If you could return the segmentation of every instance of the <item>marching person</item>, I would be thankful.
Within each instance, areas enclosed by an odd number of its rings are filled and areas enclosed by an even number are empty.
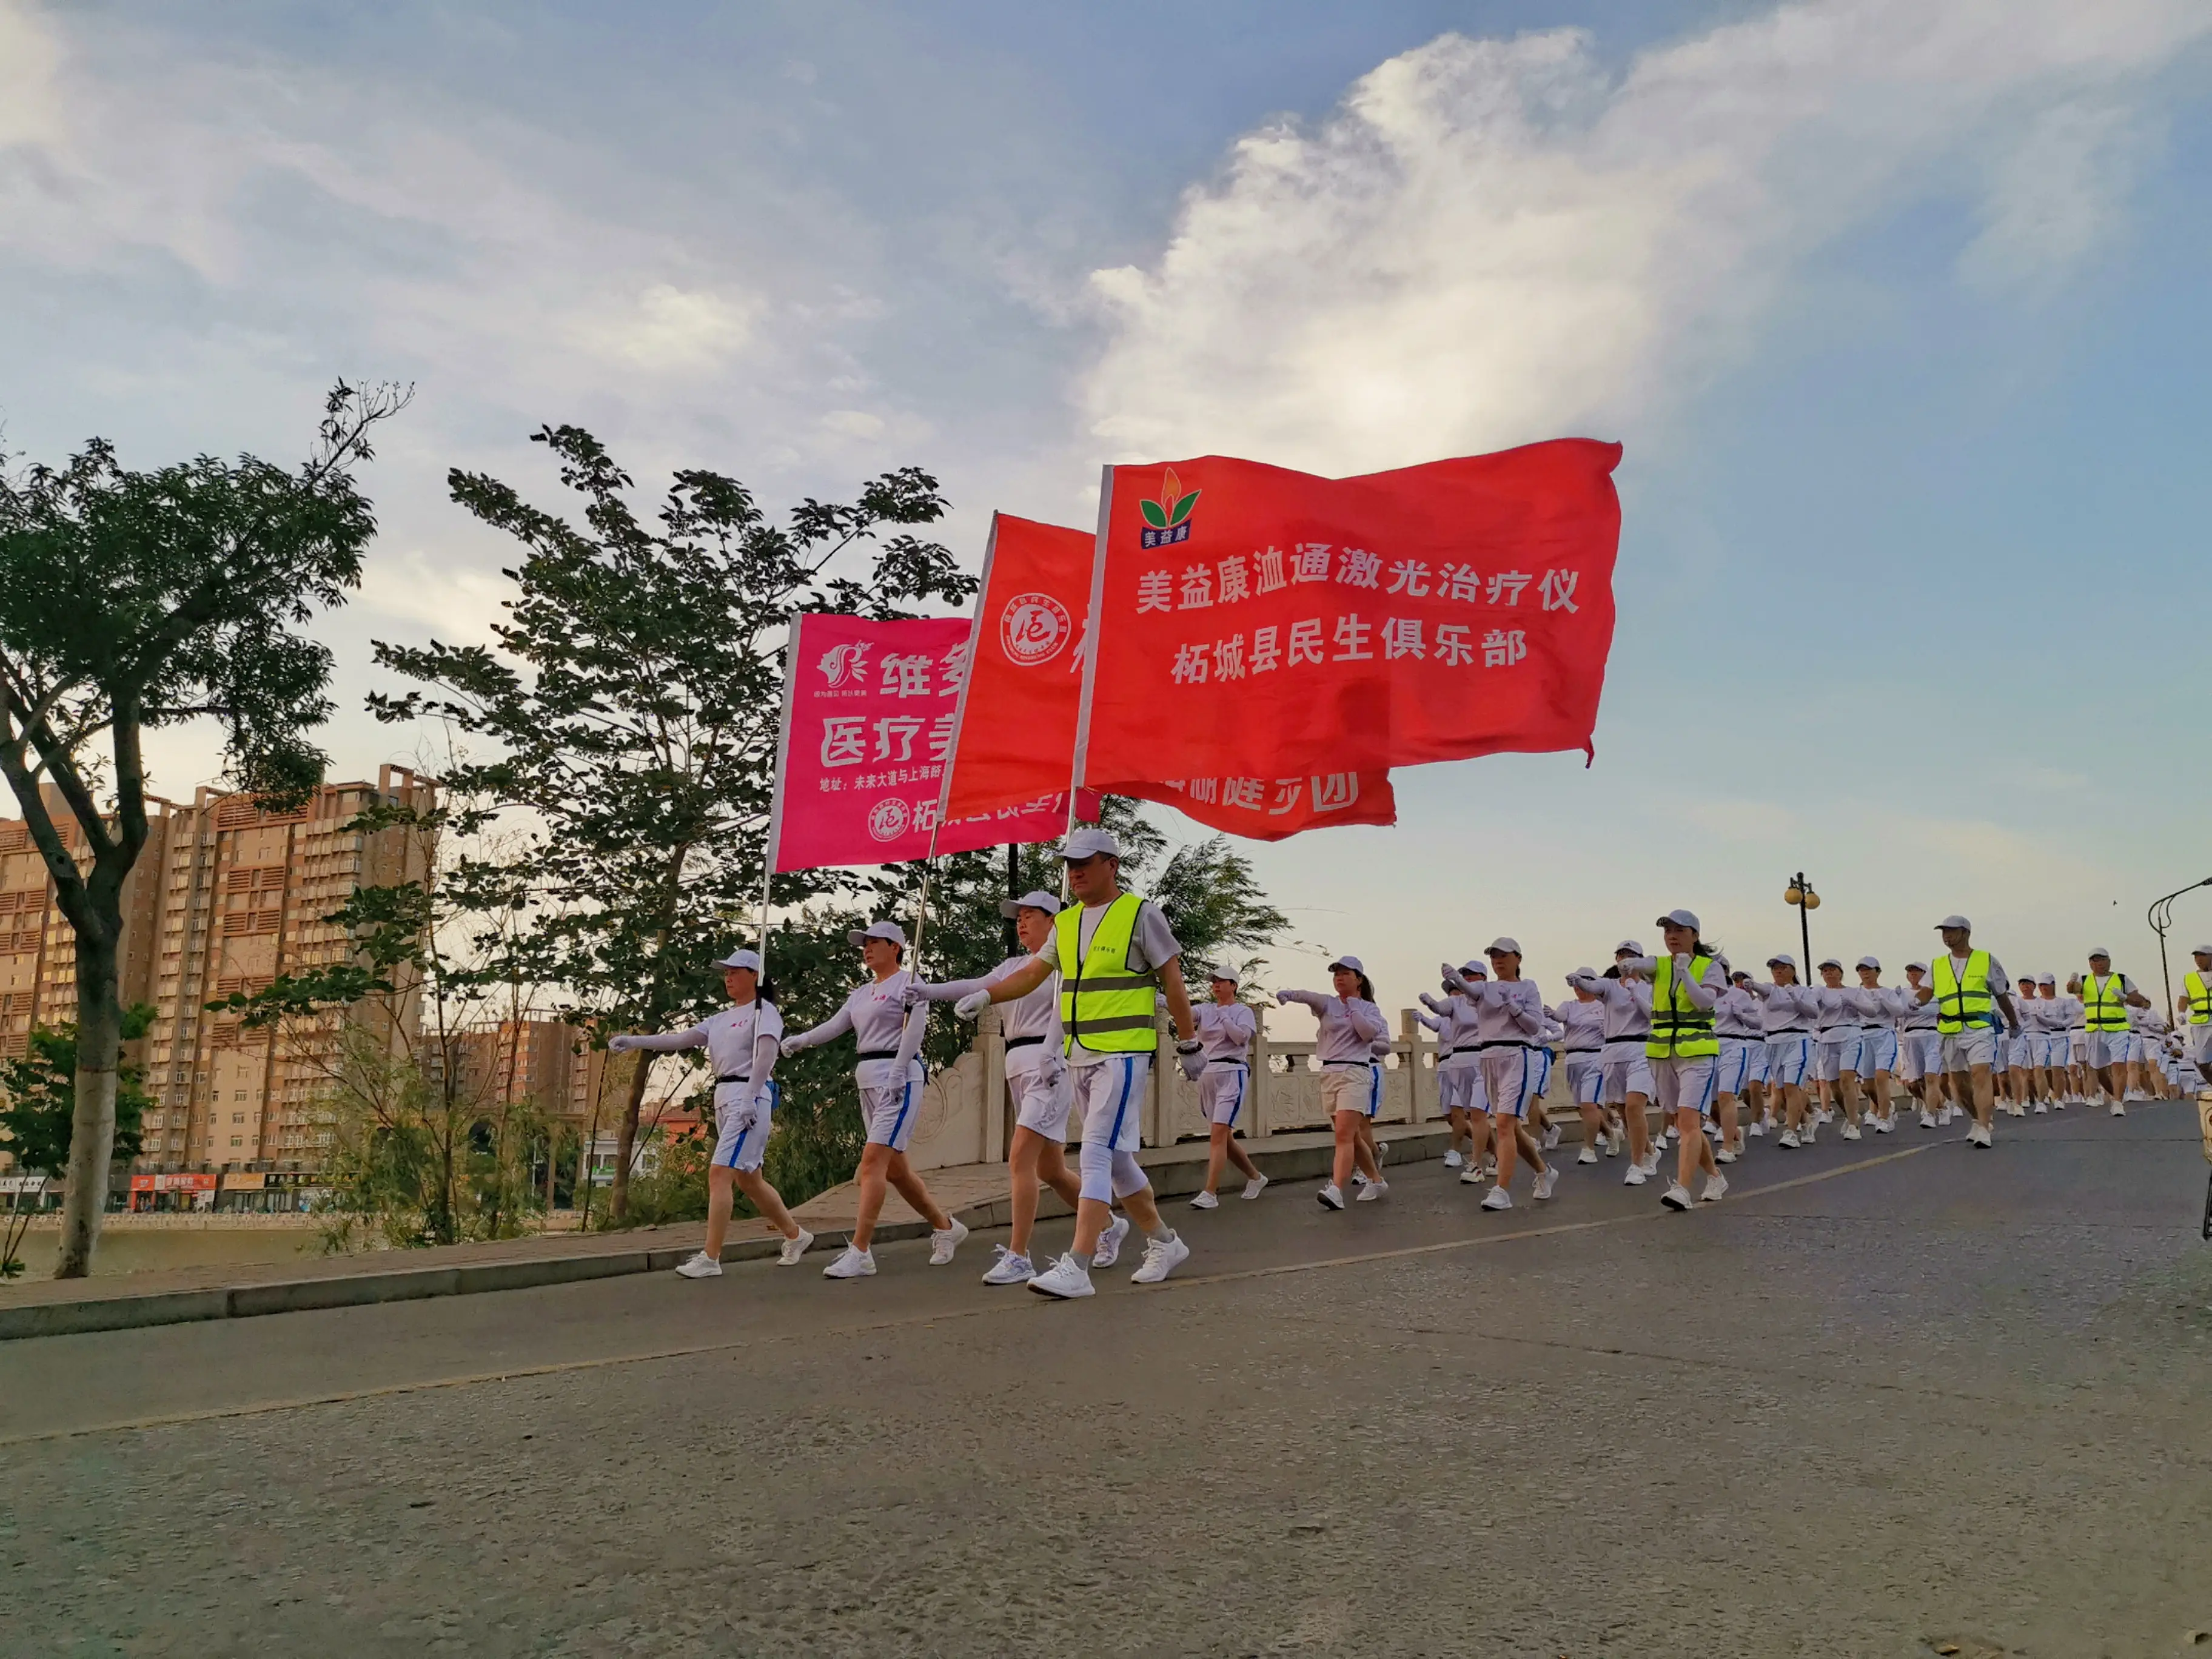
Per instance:
[[[1186,1077],[1195,1082],[1205,1072],[1205,1059],[1181,968],[1182,950],[1157,904],[1120,886],[1121,848],[1116,836],[1102,827],[1084,825],[1073,829],[1060,851],[1076,904],[1059,911],[1040,951],[1007,976],[957,1001],[955,1013],[973,1019],[984,1006],[1026,997],[1056,970],[1060,977],[1060,1015],[1074,1105],[1082,1115],[1079,1192],[1073,1248],[1051,1268],[1027,1281],[1031,1291],[1060,1300],[1092,1296],[1090,1267],[1112,1266],[1131,1224],[1128,1219],[1109,1223],[1112,1202],[1118,1198],[1147,1239],[1144,1260],[1132,1277],[1134,1283],[1160,1283],[1189,1256],[1189,1248],[1162,1220],[1148,1180],[1136,1160],[1141,1103],[1156,1045],[1154,987],[1164,993],[1177,1039],[1176,1054]]]
[[[1742,1132],[1739,1127],[1739,1101],[1753,1105],[1751,1133],[1758,1133],[1757,1091],[1764,1073],[1766,1048],[1761,1006],[1757,998],[1743,987],[1751,976],[1746,972],[1727,971],[1729,985],[1715,1006],[1715,1028],[1721,1046],[1717,1085],[1717,1110],[1722,1130],[1722,1144],[1714,1155],[1718,1164],[1734,1163],[1746,1148]]]
[[[2177,1002],[2177,1012],[2182,1015],[2187,1026],[2185,1054],[2190,1063],[2196,1067],[2201,1079],[2212,1079],[2212,944],[2192,949],[2193,968],[2185,973],[2183,997]]]
[[[1042,1184],[1051,1188],[1073,1212],[1079,1202],[1079,1187],[1066,1162],[1064,1149],[1073,1093],[1063,1051],[1058,990],[1048,977],[1029,993],[1004,1005],[1000,1018],[1007,1086],[1016,1107],[1016,1123],[1008,1152],[1011,1224],[1008,1243],[996,1247],[996,1259],[981,1282],[995,1286],[1026,1284],[1036,1274],[1030,1251]],[[1056,896],[1038,890],[999,902],[1000,914],[1013,920],[1023,953],[1008,958],[982,978],[912,985],[908,1000],[957,1001],[1006,979],[1025,966],[1048,938],[1062,903]]]
[[[2070,1086],[2068,1103],[2087,1107],[2092,1075],[2088,1065],[2088,1042],[2086,1010],[2080,995],[2080,975],[2069,976],[2060,1006],[2065,1015],[2069,1044]]]
[[[1439,1100],[1450,1126],[1452,1144],[1443,1163],[1447,1169],[1465,1165],[1480,1177],[1488,1147],[1488,1109],[1475,1042],[1475,1012],[1471,994],[1449,977],[1443,983],[1447,996],[1442,1003],[1423,992],[1419,999],[1434,1016],[1439,1042],[1437,1072]],[[1487,979],[1487,967],[1480,962],[1469,962],[1460,969],[1461,979]]]
[[[2127,1101],[2143,1098],[2136,1087],[2136,1044],[2128,1019],[2128,1008],[2148,1006],[2148,1001],[2124,975],[2112,972],[2109,951],[2098,946],[2089,952],[2087,972],[2081,978],[2081,994],[2089,1039],[2088,1066],[2105,1089],[2113,1116],[2124,1116]]]
[[[1932,1129],[1948,1119],[1949,1104],[1944,1098],[1941,1034],[1937,1028],[1937,1009],[1918,994],[1929,975],[1928,964],[1916,961],[1906,965],[1907,985],[1895,994],[1903,1008],[1899,1030],[1899,1073],[1908,1091],[1918,1102],[1920,1127]]]
[[[2059,995],[2054,975],[2045,973],[2037,976],[2037,1004],[2040,1029],[2037,1040],[2037,1066],[2045,1099],[2053,1111],[2063,1110],[2073,1091],[2070,1076],[2070,1020],[2080,1012],[2077,1000]]]
[[[1258,1029],[1256,1014],[1239,1000],[1236,971],[1221,963],[1209,969],[1211,1002],[1194,1006],[1194,1018],[1207,1067],[1199,1080],[1200,1106],[1209,1125],[1209,1153],[1206,1184],[1190,1201],[1191,1206],[1206,1211],[1218,1207],[1218,1190],[1225,1162],[1232,1163],[1245,1178],[1242,1198],[1256,1200],[1269,1182],[1234,1137],[1235,1125],[1249,1093],[1251,1054]]]
[[[1934,958],[1930,983],[1917,991],[1919,1000],[1936,1006],[1945,1066],[1955,1099],[1970,1103],[1974,1122],[1969,1132],[1969,1144],[1986,1150],[1993,1145],[1993,1050],[1998,1033],[1996,1011],[2002,1011],[2008,1035],[2017,1032],[2020,1023],[2010,994],[2010,982],[2001,964],[1988,951],[1972,947],[1968,919],[1954,913],[1936,925],[1948,953]]]
[[[1589,969],[1580,969],[1567,980],[1572,997],[1546,1011],[1562,1030],[1562,1056],[1568,1091],[1577,1107],[1583,1126],[1583,1144],[1576,1161],[1589,1165],[1600,1162],[1599,1144],[1607,1140],[1603,1110],[1599,1102],[1603,1076],[1600,1059],[1603,1040],[1604,1004],[1595,994],[1574,984],[1577,975],[1593,980],[1596,977]]]
[[[1904,1012],[1899,994],[1881,985],[1881,965],[1879,959],[1870,955],[1861,957],[1855,967],[1861,985],[1857,994],[1862,1009],[1858,1076],[1868,1092],[1868,1103],[1878,1134],[1894,1132],[1892,1077],[1896,1068],[1899,1046],[1895,1023]]]
[[[2008,1063],[2011,1097],[2010,1115],[2017,1118],[2029,1115],[2031,1104],[2035,1114],[2048,1113],[2048,1103],[2039,1097],[2035,1072],[2045,1015],[2035,975],[2025,974],[2015,984],[2015,1006],[2021,1019],[2021,1034],[2008,1040]]]
[[[1306,1006],[1320,1022],[1314,1054],[1322,1069],[1320,1085],[1322,1107],[1330,1115],[1334,1139],[1334,1173],[1316,1195],[1324,1207],[1340,1212],[1345,1206],[1344,1188],[1350,1184],[1355,1167],[1369,1179],[1362,1200],[1388,1193],[1370,1140],[1360,1133],[1370,1114],[1372,1044],[1388,1037],[1387,1027],[1359,958],[1347,955],[1331,962],[1332,994],[1285,988],[1275,993],[1279,1004]]]
[[[1794,1150],[1811,1142],[1816,1133],[1805,1086],[1812,1065],[1812,1024],[1819,1011],[1809,989],[1799,983],[1794,957],[1783,952],[1768,959],[1769,982],[1747,981],[1745,988],[1760,1000],[1767,1049],[1767,1091],[1781,1096],[1783,1128],[1776,1142],[1782,1150]]]
[[[1724,968],[1699,939],[1699,922],[1694,913],[1679,908],[1657,919],[1666,954],[1624,963],[1622,971],[1648,976],[1651,985],[1650,1025],[1646,1056],[1658,1106],[1680,1138],[1675,1179],[1661,1199],[1666,1207],[1685,1211],[1692,1206],[1689,1183],[1701,1169],[1706,1177],[1701,1201],[1717,1201],[1727,1191],[1728,1181],[1717,1167],[1702,1124],[1715,1103],[1720,1047],[1715,1029],[1714,1008],[1728,987]]]
[[[1501,936],[1485,950],[1492,970],[1489,983],[1469,984],[1478,1018],[1478,1039],[1486,1092],[1489,1100],[1498,1167],[1497,1181],[1481,1203],[1488,1210],[1511,1208],[1510,1187],[1517,1156],[1526,1158],[1535,1176],[1532,1197],[1547,1200],[1556,1186],[1557,1171],[1547,1164],[1529,1118],[1548,1081],[1549,1060],[1541,1045],[1545,1020],[1540,991],[1520,974],[1521,953],[1516,940]],[[1443,971],[1449,980],[1454,974],[1447,963]]]
[[[784,1239],[777,1264],[795,1265],[815,1239],[793,1219],[776,1188],[761,1172],[778,1092],[772,1077],[783,1032],[782,1020],[773,1002],[774,988],[762,977],[762,958],[752,950],[739,950],[718,963],[731,1006],[682,1031],[658,1035],[623,1034],[611,1038],[609,1052],[672,1053],[705,1048],[716,1075],[713,1099],[718,1139],[709,1173],[709,1212],[704,1247],[674,1270],[690,1279],[719,1276],[736,1190],[741,1190]]]
[[[1642,946],[1634,939],[1625,939],[1615,948],[1615,966],[1601,977],[1581,970],[1568,978],[1571,988],[1590,990],[1604,1004],[1604,1041],[1600,1057],[1602,1104],[1620,1113],[1627,1133],[1631,1161],[1623,1185],[1642,1185],[1656,1170],[1660,1149],[1652,1144],[1647,1113],[1653,1083],[1645,1053],[1650,1030],[1651,990],[1649,984],[1631,976],[1622,964],[1643,957]]]
[[[1816,1072],[1823,1103],[1823,1115],[1839,1109],[1845,1121],[1839,1133],[1845,1141],[1860,1139],[1862,1108],[1857,1079],[1863,1015],[1858,996],[1843,986],[1843,966],[1838,959],[1829,958],[1818,964],[1823,984],[1810,990],[1816,1011],[1814,1045]]]
[[[845,1250],[823,1271],[826,1278],[842,1279],[869,1276],[878,1271],[871,1244],[888,1186],[896,1189],[931,1228],[931,1266],[949,1265],[968,1229],[940,1208],[906,1159],[925,1079],[918,1052],[927,1011],[908,1006],[907,992],[915,977],[902,966],[907,942],[897,923],[880,919],[848,934],[872,978],[852,992],[836,1014],[819,1025],[782,1040],[785,1054],[799,1052],[852,1034],[858,1049],[854,1076],[866,1138],[857,1176],[858,1199],[855,1226]]]

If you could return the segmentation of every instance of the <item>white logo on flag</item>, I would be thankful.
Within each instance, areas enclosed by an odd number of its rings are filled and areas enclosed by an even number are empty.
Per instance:
[[[1036,666],[1050,661],[1060,653],[1073,633],[1071,619],[1064,605],[1048,594],[1033,592],[1012,596],[1002,611],[1000,626],[1002,647],[1009,659],[1019,666]]]
[[[906,833],[912,820],[908,807],[904,801],[893,798],[879,800],[869,813],[866,823],[871,835],[879,842],[894,841]]]
[[[867,642],[850,642],[833,647],[820,659],[817,666],[831,686],[839,686],[851,681],[857,682],[866,674],[866,655],[872,647]]]

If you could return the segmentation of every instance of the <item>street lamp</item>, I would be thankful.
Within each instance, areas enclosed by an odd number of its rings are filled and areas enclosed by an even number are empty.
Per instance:
[[[1801,982],[1811,983],[1811,958],[1807,912],[1820,906],[1820,898],[1802,871],[1792,877],[1784,896],[1785,903],[1799,908],[1801,923],[1801,945],[1803,951],[1803,961],[1800,969]]]
[[[2174,1007],[2166,951],[2166,933],[2172,922],[2172,905],[2179,897],[2202,887],[2212,886],[2212,877],[2192,883],[2154,902],[2147,912],[2147,921],[2159,938],[2166,1000],[2164,1012],[2170,1020]]]

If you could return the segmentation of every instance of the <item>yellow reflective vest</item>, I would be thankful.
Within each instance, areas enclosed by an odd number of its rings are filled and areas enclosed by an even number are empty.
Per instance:
[[[1650,1038],[1647,1042],[1647,1058],[1670,1059],[1717,1055],[1720,1051],[1712,1009],[1697,1009],[1682,986],[1674,979],[1673,957],[1662,955],[1656,959]],[[1710,956],[1694,956],[1689,968],[1689,980],[1698,981],[1714,960]]]
[[[2212,1024],[2212,988],[2209,988],[2203,975],[2194,969],[2185,973],[2185,988],[2189,1002],[2188,1022],[2192,1024]]]
[[[1947,951],[1936,957],[1930,969],[1938,1010],[1938,1030],[1942,1034],[1955,1034],[1967,1029],[1994,1026],[1993,1000],[1989,986],[1990,955],[1985,951],[1972,951],[1962,978],[1954,974],[1952,957]]]
[[[2124,997],[2127,992],[2123,976],[2117,973],[2106,975],[2101,983],[2094,974],[2085,973],[2081,980],[2087,1030],[2102,1032],[2122,1032],[2130,1029]]]
[[[1151,1053],[1156,1047],[1154,988],[1159,981],[1155,971],[1133,971],[1127,963],[1142,897],[1125,892],[1112,901],[1098,921],[1086,950],[1081,945],[1082,905],[1070,904],[1055,919],[1055,948],[1061,976],[1060,1012],[1068,1053],[1078,1041],[1094,1053]]]

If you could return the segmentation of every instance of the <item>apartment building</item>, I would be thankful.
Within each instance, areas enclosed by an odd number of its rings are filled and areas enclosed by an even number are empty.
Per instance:
[[[381,1012],[334,1012],[307,1030],[256,1031],[204,1005],[234,992],[263,989],[279,974],[344,960],[349,951],[345,932],[327,921],[357,885],[386,885],[421,878],[435,851],[428,834],[396,827],[366,834],[351,824],[375,800],[429,808],[435,787],[404,768],[384,766],[376,781],[325,786],[295,812],[264,813],[252,797],[200,788],[190,805],[155,803],[148,843],[126,890],[122,1000],[151,1004],[155,1024],[126,1057],[143,1068],[150,1097],[138,1170],[313,1167],[326,1135],[313,1114],[349,1025],[361,1030]],[[32,1024],[54,1024],[75,1018],[73,935],[57,908],[43,864],[21,821],[0,821],[0,1054],[21,1054]],[[409,1036],[416,1010],[403,1002],[399,1026],[372,1035],[396,1054]]]

